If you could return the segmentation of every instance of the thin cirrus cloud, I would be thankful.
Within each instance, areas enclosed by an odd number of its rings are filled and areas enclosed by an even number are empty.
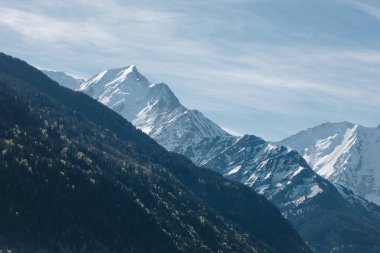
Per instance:
[[[331,0],[310,1],[298,0],[276,1],[272,0],[240,1],[223,0],[217,1],[155,1],[145,0],[139,1],[99,0],[87,1],[59,0],[55,1],[38,0],[30,2],[20,1],[0,2],[0,31],[4,51],[24,59],[43,68],[62,70],[88,77],[104,69],[134,64],[153,82],[167,82],[186,106],[198,109],[230,131],[241,133],[252,133],[274,141],[307,127],[327,121],[347,120],[366,125],[378,125],[380,116],[380,89],[378,84],[380,59],[380,34],[373,32],[379,29],[380,2]]]
[[[372,3],[376,2],[378,7],[374,6],[371,5],[364,2],[356,1],[353,0],[349,2],[358,9],[370,15],[379,20],[380,20],[380,2],[375,0],[376,1],[372,1]]]
[[[8,8],[0,7],[1,16],[0,17],[0,23],[13,29],[22,35],[26,38],[36,42],[42,42],[55,45],[57,43],[68,43],[73,44],[88,43],[88,35],[90,34],[95,39],[91,42],[102,43],[111,43],[115,40],[114,36],[108,34],[97,28],[95,24],[87,23],[78,26],[78,23],[57,20],[52,17],[35,14],[27,11]]]

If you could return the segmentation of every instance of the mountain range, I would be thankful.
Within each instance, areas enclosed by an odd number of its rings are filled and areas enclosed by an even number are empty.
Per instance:
[[[379,207],[360,197],[347,186],[339,184],[339,187],[314,171],[301,154],[284,144],[270,143],[258,137],[250,135],[239,137],[232,136],[196,110],[190,110],[183,106],[166,84],[152,84],[139,72],[135,66],[130,66],[122,68],[106,70],[82,83],[75,89],[87,94],[116,111],[154,139],[168,150],[185,155],[198,165],[218,172],[226,177],[249,186],[272,201],[292,223],[317,252],[377,252],[379,248],[380,228],[380,211]]]
[[[248,187],[229,180],[214,172],[196,166],[184,156],[169,152],[118,114],[85,94],[62,87],[35,68],[16,58],[0,53],[0,206],[0,250],[7,252],[280,252],[294,252],[307,253],[312,252],[290,223],[284,218],[274,205]]]

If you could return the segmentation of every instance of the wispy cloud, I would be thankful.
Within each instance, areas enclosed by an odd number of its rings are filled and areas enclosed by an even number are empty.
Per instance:
[[[14,9],[12,8],[0,7],[1,16],[0,17],[0,24],[5,25],[17,32],[23,35],[25,39],[32,40],[36,42],[42,42],[48,44],[63,44],[67,43],[76,45],[81,44],[86,44],[90,43],[96,45],[103,45],[107,44],[111,45],[116,42],[116,37],[102,30],[95,24],[90,22],[86,22],[80,25],[75,22],[71,22],[55,19],[57,18],[37,14],[22,10]]]
[[[357,8],[362,11],[370,15],[379,20],[380,20],[380,8],[378,8],[374,6],[358,1],[352,0],[348,1]]]
[[[251,132],[273,139],[323,121],[350,120],[363,124],[378,124],[380,105],[380,73],[380,34],[373,32],[379,29],[379,5],[361,0],[324,0],[318,1],[290,0],[279,1],[247,0],[234,1],[230,0],[210,1],[163,1],[143,0],[139,1],[101,0],[35,0],[30,2],[22,1],[0,1],[0,34],[2,38],[2,48],[41,67],[68,71],[73,73],[91,75],[108,68],[134,64],[153,82],[167,82],[187,106],[199,109],[222,125],[240,132]]]
[[[234,136],[242,136],[245,135],[235,130],[223,127],[222,128],[223,130],[229,133]]]

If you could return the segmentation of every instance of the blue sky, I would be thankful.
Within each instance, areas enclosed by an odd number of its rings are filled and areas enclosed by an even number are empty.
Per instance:
[[[182,1],[176,0],[156,1],[138,1],[98,0],[86,1],[58,0],[12,1],[0,0],[0,21],[1,51],[23,59],[38,67],[65,71],[80,76],[88,77],[105,69],[133,64],[152,82],[166,82],[187,107],[199,110],[223,127],[242,133],[251,133],[269,140],[279,140],[300,130],[325,122],[349,121],[367,126],[377,126],[380,122],[380,0],[258,0]]]

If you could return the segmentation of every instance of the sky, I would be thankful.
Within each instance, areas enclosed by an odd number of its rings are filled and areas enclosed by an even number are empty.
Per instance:
[[[39,68],[65,71],[76,76],[89,77],[107,69],[134,64],[151,82],[163,82],[168,84],[183,104],[192,109],[197,109],[224,128],[240,134],[254,134],[270,141],[280,140],[301,130],[326,122],[348,121],[366,126],[378,126],[380,122],[380,0],[191,0],[151,0],[130,1],[126,0],[54,0],[18,0],[12,1],[0,0],[0,51],[22,59]]]

